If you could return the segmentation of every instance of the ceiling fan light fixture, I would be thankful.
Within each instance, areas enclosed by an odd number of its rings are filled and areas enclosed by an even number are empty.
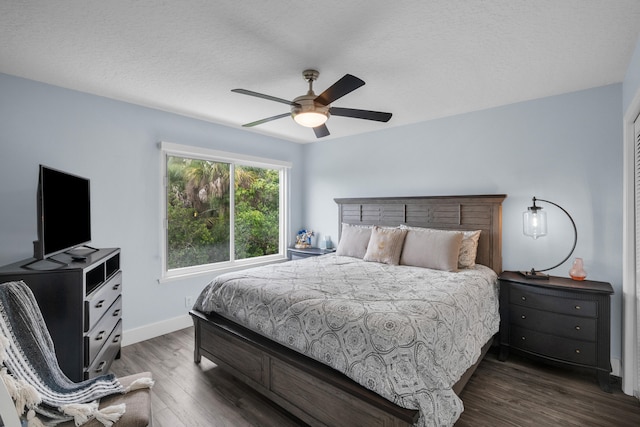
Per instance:
[[[322,125],[329,119],[329,106],[321,105],[317,105],[314,100],[315,100],[316,96],[311,89],[306,95],[300,96],[294,99],[295,105],[292,106],[291,111],[291,115],[295,122],[305,127],[314,128]]]
[[[313,82],[318,78],[319,74],[318,70],[308,69],[302,72],[304,80],[308,82],[309,87],[306,94],[298,97],[291,101],[244,89],[232,89],[232,92],[253,96],[289,105],[292,112],[273,116],[241,125],[245,127],[251,127],[286,117],[290,115],[296,123],[304,127],[312,128],[317,138],[327,137],[330,133],[325,124],[331,115],[384,122],[388,122],[393,114],[384,112],[347,108],[333,108],[330,104],[364,85],[364,81],[350,74],[346,74],[319,95],[315,95],[313,88]]]
[[[313,111],[307,111],[305,112],[301,112],[293,116],[295,121],[302,126],[312,128],[323,125],[328,119],[328,115],[325,113]]]

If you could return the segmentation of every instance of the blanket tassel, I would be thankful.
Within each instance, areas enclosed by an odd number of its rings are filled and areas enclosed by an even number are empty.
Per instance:
[[[46,426],[36,415],[35,411],[32,409],[30,410],[29,410],[26,417],[27,419],[27,427],[46,427]]]
[[[98,411],[95,415],[96,420],[102,423],[106,427],[111,427],[113,423],[119,420],[121,416],[125,413],[126,408],[126,404],[122,403],[123,404],[109,406]]]
[[[127,393],[131,391],[140,389],[145,388],[150,388],[154,385],[154,381],[153,379],[148,377],[143,377],[145,378],[140,378],[134,381],[126,388],[125,387],[124,393]]]
[[[61,406],[60,410],[65,414],[73,417],[76,426],[82,425],[87,422],[90,418],[94,416],[98,409],[98,403],[96,402],[85,404],[69,404]]]
[[[75,426],[79,426],[94,418],[106,427],[111,427],[124,413],[127,405],[123,404],[109,406],[99,410],[97,401],[86,404],[67,404],[60,407],[61,411],[67,415],[74,417]]]
[[[10,395],[14,401],[17,413],[20,415],[24,414],[26,406],[30,408],[37,405],[42,401],[38,393],[34,387],[22,380],[18,380],[8,373],[7,368],[2,368],[0,371],[0,377],[4,383]]]

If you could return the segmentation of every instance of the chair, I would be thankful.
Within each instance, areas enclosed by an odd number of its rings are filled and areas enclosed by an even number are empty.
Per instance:
[[[38,405],[38,415],[42,416],[41,406],[48,403],[47,409],[56,408],[57,404],[50,403],[51,396],[61,396],[66,399],[64,403],[76,404],[80,408],[91,407],[91,403],[87,404],[87,400],[71,401],[73,397],[81,395],[93,402],[95,395],[99,400],[99,406],[95,413],[80,415],[77,419],[86,420],[82,427],[104,427],[105,423],[98,419],[116,420],[112,427],[146,427],[152,425],[152,419],[150,387],[153,382],[149,371],[116,379],[113,375],[104,375],[98,378],[80,383],[72,383],[60,370],[55,355],[52,342],[36,301],[31,291],[24,282],[9,282],[0,285],[0,360],[11,375],[0,375],[0,416],[3,425],[7,427],[36,426],[41,425],[40,420],[33,417],[34,411],[25,410],[25,415],[19,416],[13,396],[23,396],[16,392],[16,384],[27,384],[24,389],[42,399],[43,405]],[[74,427],[76,422],[72,419],[56,425],[64,427]],[[55,413],[56,417],[67,417],[76,415],[71,409],[63,414]],[[63,393],[71,389],[69,396]]]
[[[101,409],[107,406],[116,405],[122,403],[126,403],[126,411],[112,427],[152,427],[151,397],[149,389],[137,389],[125,395],[114,395],[101,400],[100,405]],[[3,423],[5,427],[21,427],[22,425],[13,401],[9,394],[4,382],[0,381],[0,427]],[[138,374],[132,375],[119,378],[119,381],[126,387],[138,378],[149,377],[151,373],[146,372]],[[103,424],[94,419],[92,419],[81,427],[104,427]],[[69,421],[58,425],[55,427],[75,427],[74,421]]]

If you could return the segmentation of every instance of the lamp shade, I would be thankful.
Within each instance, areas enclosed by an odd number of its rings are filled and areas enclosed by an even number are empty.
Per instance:
[[[523,213],[523,231],[524,235],[537,239],[539,237],[545,236],[547,233],[547,222],[546,213],[539,207],[533,206],[528,208],[528,210]]]
[[[327,121],[328,118],[326,114],[321,113],[313,111],[305,111],[294,115],[294,120],[299,124],[303,126],[308,127],[314,128],[323,124]]]

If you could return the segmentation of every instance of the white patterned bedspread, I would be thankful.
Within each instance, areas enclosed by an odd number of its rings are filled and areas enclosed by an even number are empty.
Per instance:
[[[419,426],[452,426],[463,411],[462,401],[453,392],[452,387],[466,370],[477,361],[483,345],[499,330],[499,320],[497,275],[490,269],[480,265],[455,273],[408,266],[394,266],[330,254],[221,275],[206,287],[198,298],[194,308],[205,313],[215,312],[332,367],[401,407],[420,410]]]

